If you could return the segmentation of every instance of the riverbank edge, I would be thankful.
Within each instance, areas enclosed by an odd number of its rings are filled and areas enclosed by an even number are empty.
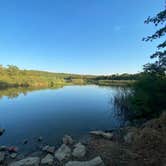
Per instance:
[[[0,164],[4,166],[16,166],[14,165],[21,166],[21,162],[28,166],[28,162],[32,165],[36,166],[41,165],[49,165],[70,166],[70,163],[74,165],[71,166],[75,166],[74,163],[81,164],[90,164],[87,166],[91,166],[91,162],[95,166],[96,161],[96,166],[100,166],[125,165],[139,166],[141,161],[141,166],[148,165],[153,165],[164,166],[166,159],[165,148],[166,150],[166,111],[160,117],[155,119],[149,120],[142,124],[138,126],[134,126],[127,122],[125,127],[117,129],[110,131],[94,131],[90,132],[90,139],[84,142],[76,141],[70,136],[65,135],[62,141],[62,145],[57,149],[53,146],[41,146],[37,152],[24,156],[17,149],[13,147],[8,148],[3,146],[0,147]],[[41,137],[39,141],[43,141]]]
[[[7,83],[3,85],[0,85],[0,90],[2,90],[12,88],[31,88],[36,89],[34,88],[38,89],[41,88],[39,89],[49,88],[53,88],[66,86],[75,85],[91,85],[108,86],[132,86],[135,82],[135,80],[101,80],[99,81],[94,81],[78,83],[71,83],[73,82],[69,83],[70,82],[63,83],[59,83],[55,84],[52,86],[46,85],[48,86],[44,85],[26,85],[28,84],[24,85],[14,84]]]

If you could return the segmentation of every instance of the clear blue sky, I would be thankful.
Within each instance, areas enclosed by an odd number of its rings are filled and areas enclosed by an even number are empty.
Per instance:
[[[153,15],[164,9],[164,0],[0,0],[0,64],[6,65],[9,64],[13,64],[25,69],[34,69],[58,72],[63,72],[91,74],[103,74],[122,73],[126,72],[131,73],[141,71],[142,65],[149,61],[149,56],[155,49],[155,45],[158,43],[145,43],[141,41],[142,37],[152,33],[157,29],[151,25],[145,25],[144,21],[148,16]]]

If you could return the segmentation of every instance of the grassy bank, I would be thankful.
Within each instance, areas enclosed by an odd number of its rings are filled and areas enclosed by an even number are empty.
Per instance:
[[[2,89],[10,87],[37,87],[35,88],[42,87],[55,87],[59,85],[63,85],[72,83],[75,84],[83,84],[86,82],[85,79],[89,79],[91,76],[86,75],[86,76],[74,74],[56,73],[47,72],[43,71],[27,70],[22,70],[15,66],[9,65],[8,67],[4,67],[0,66],[0,88]]]
[[[108,86],[129,86],[134,85],[132,84],[136,81],[132,80],[100,80],[96,83],[99,85]]]
[[[35,88],[44,87],[55,87],[59,85],[70,85],[72,84],[77,85],[94,84],[108,86],[121,86],[132,85],[134,81],[138,76],[139,78],[139,74],[129,75],[131,74],[113,75],[105,76],[85,75],[76,74],[58,73],[48,72],[44,71],[28,70],[22,70],[15,66],[11,65],[7,66],[9,67],[4,67],[0,64],[0,89],[2,89],[12,87],[37,87]]]

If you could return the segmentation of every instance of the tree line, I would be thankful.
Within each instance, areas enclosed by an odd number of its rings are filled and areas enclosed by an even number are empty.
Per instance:
[[[117,74],[106,76],[85,75],[74,74],[60,73],[55,73],[43,71],[31,70],[23,70],[14,65],[9,65],[6,67],[0,65],[0,88],[11,87],[53,87],[58,85],[61,84],[61,85],[66,84],[98,84],[103,81],[104,85],[108,80],[115,80],[119,81],[124,80],[137,80],[140,75],[141,74],[120,74],[122,75]],[[108,86],[112,83],[108,82]],[[118,82],[115,83],[118,84]]]

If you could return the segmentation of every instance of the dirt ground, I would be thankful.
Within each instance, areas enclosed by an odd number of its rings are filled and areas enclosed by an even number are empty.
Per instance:
[[[100,138],[92,138],[88,145],[88,156],[91,157],[98,155],[100,155],[107,166],[166,166],[166,112],[159,117],[161,118],[151,120],[147,122],[138,128],[134,127],[129,127],[121,129],[119,132],[116,132],[114,137],[112,140],[108,140]],[[125,135],[127,135],[128,133],[128,141],[125,141]]]

